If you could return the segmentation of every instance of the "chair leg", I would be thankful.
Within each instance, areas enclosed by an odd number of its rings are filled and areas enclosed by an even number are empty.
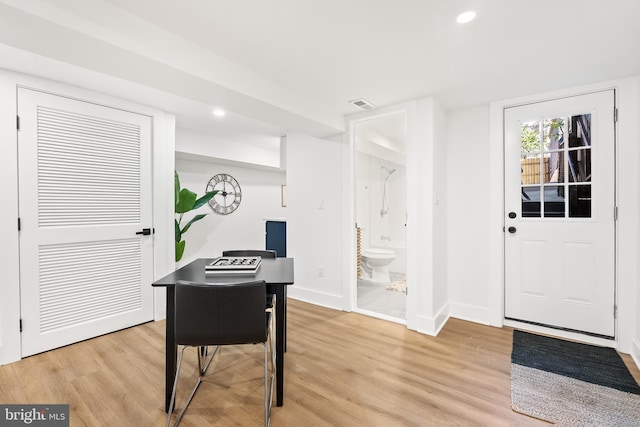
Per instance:
[[[178,415],[174,427],[178,426],[198,388],[202,381],[203,377],[207,370],[212,360],[219,348],[217,345],[215,349],[207,358],[203,347],[195,347],[197,352],[198,362],[198,378],[196,383],[185,403],[184,407]],[[187,346],[184,346],[179,356],[173,390],[168,413],[166,427],[170,427],[170,420],[175,403],[178,380],[181,366]],[[203,367],[203,357],[206,357]]]
[[[267,344],[265,343],[263,344],[264,348],[264,415],[265,427],[268,427],[269,425],[270,414],[268,390],[268,357]]]
[[[217,352],[220,346],[215,346],[215,348],[209,356],[208,353],[209,349],[207,345],[199,347],[198,355],[199,371],[201,376],[204,376],[213,358]],[[203,362],[204,359],[204,364]]]
[[[269,427],[275,381],[275,372],[276,368],[275,353],[273,350],[273,329],[271,324],[268,331],[267,342],[263,343],[264,349],[264,411],[265,427]],[[272,321],[275,314],[275,310],[272,314]]]
[[[177,386],[179,378],[180,370],[183,359],[184,353],[186,347],[185,345],[180,353],[178,359],[175,380],[174,378],[174,383],[168,412],[167,417],[166,427],[169,427],[172,414],[174,407],[176,396]],[[177,421],[176,424],[177,426]]]

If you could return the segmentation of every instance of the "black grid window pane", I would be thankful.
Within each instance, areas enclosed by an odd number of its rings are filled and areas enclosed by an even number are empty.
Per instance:
[[[544,186],[544,216],[547,218],[552,218],[565,217],[565,190],[564,186]]]
[[[576,185],[569,187],[569,217],[578,218],[591,218],[591,185]]]
[[[523,186],[521,190],[522,210],[522,217],[541,217],[540,186]]]

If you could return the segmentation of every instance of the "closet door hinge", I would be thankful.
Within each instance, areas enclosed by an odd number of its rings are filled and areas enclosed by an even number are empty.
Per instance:
[[[613,315],[614,313],[614,319],[617,319],[617,308],[618,310],[617,304],[614,304]]]
[[[23,323],[21,318],[19,321],[19,331],[22,332],[23,332]]]
[[[18,218],[18,231],[22,230],[21,229],[21,220],[19,216]]]
[[[614,122],[614,123],[618,122],[618,108],[614,108],[613,114]]]
[[[17,130],[20,130],[20,117],[18,116],[16,116],[16,124]]]

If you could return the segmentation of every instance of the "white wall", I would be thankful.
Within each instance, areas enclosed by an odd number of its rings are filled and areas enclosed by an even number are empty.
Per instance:
[[[371,156],[357,150],[355,153],[355,196],[355,219],[357,224],[361,229],[361,243],[363,248],[369,247],[370,242],[369,234],[370,228],[370,191],[369,187],[370,173],[370,162]]]
[[[433,298],[434,316],[436,327],[441,328],[449,317],[448,271],[447,267],[448,255],[448,242],[447,181],[446,113],[439,103],[434,99],[433,110],[433,127],[434,149],[433,169],[434,179],[433,209],[434,213],[433,232],[434,261],[433,284]]]
[[[200,198],[205,192],[208,181],[217,173],[226,173],[231,175],[239,182],[242,192],[242,201],[237,210],[227,215],[216,214],[207,204],[196,211],[185,214],[182,223],[184,224],[197,213],[207,213],[206,217],[192,225],[184,236],[186,243],[184,255],[179,265],[184,265],[197,258],[211,258],[221,255],[222,250],[241,249],[265,249],[265,219],[285,219],[287,215],[287,208],[281,206],[281,185],[285,184],[286,177],[283,172],[274,172],[234,166],[211,162],[201,162],[177,159],[176,164],[182,187],[194,191]]]
[[[295,284],[288,289],[288,296],[326,306],[340,309],[346,307],[343,289],[343,264],[356,258],[343,250],[343,237],[345,232],[351,232],[343,229],[343,204],[344,192],[343,159],[345,147],[341,140],[323,140],[299,134],[288,134],[286,143],[287,197],[287,249],[288,255],[295,258]]]
[[[635,312],[636,319],[635,324],[635,333],[633,337],[633,341],[631,347],[631,353],[637,366],[640,366],[640,292],[638,289],[640,282],[640,264],[636,263],[635,275],[635,287],[636,291]],[[636,146],[640,146],[640,75],[636,80],[635,90],[638,95],[636,99],[636,103],[637,131],[635,138]],[[635,232],[636,248],[637,253],[640,253],[640,227],[638,227],[636,234]],[[636,200],[640,201],[640,174],[635,183],[636,188],[635,195]],[[636,221],[640,221],[640,217],[638,217]],[[636,160],[640,160],[637,156]]]
[[[21,359],[21,350],[19,326],[20,312],[19,256],[19,234],[17,228],[18,209],[17,196],[18,184],[17,175],[16,86],[25,86],[86,101],[123,109],[152,117],[153,129],[153,197],[154,227],[156,231],[154,237],[154,278],[159,278],[173,271],[175,265],[173,261],[173,226],[171,217],[161,213],[173,211],[173,163],[175,119],[173,115],[133,102],[108,96],[88,90],[9,71],[0,70],[0,149],[3,154],[0,159],[0,179],[2,183],[0,195],[5,204],[0,211],[0,232],[3,237],[4,249],[0,258],[0,266],[4,275],[4,280],[0,290],[0,365]],[[165,299],[164,290],[158,289],[154,291],[154,315],[156,319],[164,317]]]
[[[446,115],[435,97],[417,99],[416,103],[415,118],[408,116],[408,131],[412,131],[410,123],[414,122],[415,142],[409,136],[407,150],[408,209],[407,228],[407,278],[408,294],[416,296],[407,298],[408,327],[432,335],[437,335],[449,317],[446,273],[446,178],[443,167],[446,160],[446,156],[444,132]]]
[[[357,214],[357,222],[366,228],[363,243],[367,246],[379,247],[383,246],[396,247],[406,247],[406,237],[405,223],[406,215],[406,169],[403,165],[358,152],[356,169],[358,177],[357,187],[358,197]],[[383,166],[390,170],[395,170],[388,178],[385,186],[384,179],[387,172],[382,170]],[[387,212],[384,216],[380,216],[383,203],[383,184],[384,186],[385,200],[384,205]],[[387,241],[386,237],[392,239]]]
[[[446,165],[447,183],[448,249],[448,260],[447,264],[450,304],[450,314],[454,317],[482,323],[488,323],[488,293],[490,252],[488,251],[489,221],[488,196],[489,192],[489,105],[448,112],[447,118],[447,160]]]

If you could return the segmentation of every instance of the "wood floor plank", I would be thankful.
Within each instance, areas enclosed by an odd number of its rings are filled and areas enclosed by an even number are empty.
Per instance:
[[[538,426],[547,424],[514,412],[510,408],[510,356],[512,341],[512,328],[495,328],[451,318],[436,338],[407,330],[405,326],[357,314],[338,311],[290,300],[289,307],[284,406],[273,408],[272,426]],[[72,426],[163,426],[167,417],[163,410],[164,384],[164,322],[153,322],[33,356],[0,368],[0,403],[70,403]],[[226,347],[216,356],[206,379],[200,387],[181,425],[186,426],[258,426],[262,424],[262,345]],[[186,354],[180,384],[179,407],[195,382],[197,362],[194,351]],[[638,381],[640,374],[628,355],[622,357]]]

